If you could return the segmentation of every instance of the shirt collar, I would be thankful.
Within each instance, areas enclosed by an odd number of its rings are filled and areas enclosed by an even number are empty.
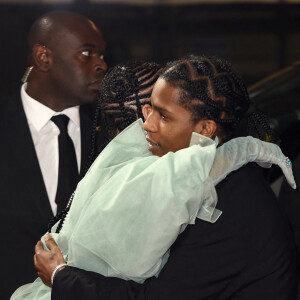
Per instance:
[[[39,131],[48,123],[52,116],[56,115],[63,114],[67,115],[72,122],[78,127],[80,127],[79,106],[70,107],[60,112],[56,112],[38,101],[29,96],[26,91],[27,83],[24,83],[21,88],[21,97],[26,116],[29,123],[33,125],[36,130]]]

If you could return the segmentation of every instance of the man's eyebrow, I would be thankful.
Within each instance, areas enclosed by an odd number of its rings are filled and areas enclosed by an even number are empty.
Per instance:
[[[173,113],[165,108],[161,107],[157,105],[153,105],[152,103],[152,107],[160,112],[172,114]]]
[[[81,47],[78,48],[83,48],[87,47],[94,48],[97,46],[95,45],[90,43],[86,43],[79,46]]]

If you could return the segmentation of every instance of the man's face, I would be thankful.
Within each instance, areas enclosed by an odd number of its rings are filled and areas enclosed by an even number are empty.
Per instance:
[[[180,90],[172,86],[163,79],[158,79],[154,87],[151,98],[152,108],[148,110],[148,113],[144,116],[146,120],[143,127],[147,132],[148,149],[152,152],[153,155],[162,156],[171,151],[173,152],[188,147],[189,145],[192,133],[195,129],[195,125],[191,122],[191,112],[180,106],[178,101],[180,96]]]
[[[53,64],[49,74],[50,86],[54,94],[61,103],[64,108],[89,103],[95,101],[98,95],[98,91],[107,68],[107,66],[104,60],[104,55],[106,44],[101,33],[92,22],[87,21],[71,24],[68,28],[62,29],[57,43],[50,49],[53,53]]]

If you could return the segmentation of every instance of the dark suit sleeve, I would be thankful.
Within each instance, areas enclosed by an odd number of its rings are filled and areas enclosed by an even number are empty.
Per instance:
[[[292,300],[295,292],[295,253],[285,221],[281,214],[275,197],[264,181],[258,168],[250,167],[245,167],[231,175],[218,185],[218,208],[224,212],[218,221],[213,224],[197,219],[195,225],[189,225],[185,231],[180,235],[172,247],[169,259],[157,278],[151,278],[142,284],[104,276],[70,267],[64,269],[58,273],[54,281],[52,296],[52,300],[65,299],[93,299],[125,300],[132,299],[137,300],[182,299],[219,300],[223,299],[262,300],[270,299],[275,300]]]
[[[298,262],[297,260],[298,272],[298,293],[297,299],[300,300],[300,240],[300,156],[299,154],[293,163],[293,170],[295,181],[297,186],[296,190],[292,189],[288,184],[285,179],[282,184],[279,196],[279,202],[282,209],[286,214],[290,224],[294,237],[297,249],[297,256]]]
[[[73,267],[66,267],[55,276],[51,299],[62,300],[87,299],[91,300],[102,299],[118,300],[127,299],[147,299],[143,297],[143,286],[146,290],[146,284],[142,285],[136,283],[132,281],[127,281],[116,278],[111,278],[100,275],[100,274],[83,270]]]
[[[298,249],[300,249],[300,154],[293,163],[293,172],[295,180],[297,187],[294,191],[288,184],[285,179],[283,183],[280,191],[279,198],[280,205],[286,213],[290,222],[293,231],[295,236]],[[298,257],[300,258],[300,253]]]

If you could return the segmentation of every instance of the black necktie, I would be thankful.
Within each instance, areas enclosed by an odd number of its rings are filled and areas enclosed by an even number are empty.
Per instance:
[[[67,129],[69,118],[65,115],[60,115],[54,116],[51,119],[56,125],[59,129],[60,133],[58,137],[59,151],[59,160],[58,179],[58,183],[55,201],[57,205],[57,213],[58,213],[65,208],[71,195],[75,188],[78,180],[78,170],[75,150],[74,145],[68,133]]]

